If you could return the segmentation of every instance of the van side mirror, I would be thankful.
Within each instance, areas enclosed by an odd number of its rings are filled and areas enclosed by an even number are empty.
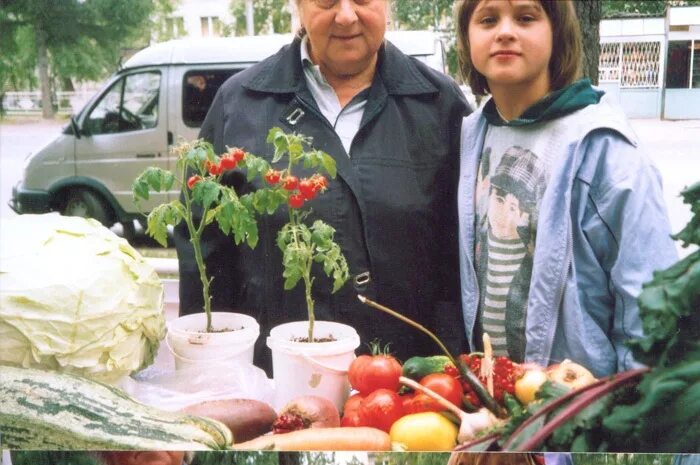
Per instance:
[[[71,115],[70,120],[70,127],[72,134],[77,138],[75,139],[80,139],[82,134],[88,134],[84,131],[83,130],[81,135],[81,130],[78,125],[73,115]]]

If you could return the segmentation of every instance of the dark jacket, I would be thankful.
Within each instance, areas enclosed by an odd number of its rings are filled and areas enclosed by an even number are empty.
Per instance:
[[[378,70],[373,81],[361,125],[348,156],[329,122],[322,116],[306,86],[300,59],[300,40],[296,40],[271,57],[229,79],[219,90],[199,135],[212,143],[219,154],[228,146],[237,146],[271,161],[274,148],[265,141],[268,130],[274,126],[313,137],[313,146],[330,154],[336,160],[338,176],[330,181],[328,190],[308,204],[312,211],[309,222],[321,217],[337,230],[335,237],[347,259],[352,278],[338,293],[330,294],[331,284],[319,268],[313,288],[317,320],[333,320],[353,325],[364,343],[380,337],[402,360],[412,355],[439,353],[437,345],[407,324],[358,302],[358,292],[411,317],[443,336],[453,350],[463,350],[466,339],[459,299],[456,189],[458,180],[460,129],[462,117],[470,111],[457,85],[451,79],[410,58],[387,42],[380,51]],[[254,316],[262,327],[256,350],[255,364],[269,368],[269,354],[264,342],[271,328],[279,323],[307,319],[302,283],[290,292],[283,289],[281,253],[274,242],[278,231],[288,218],[283,208],[277,214],[259,218],[260,240],[254,251],[244,245],[236,248],[231,237],[223,237],[215,227],[209,227],[203,245],[208,271],[213,277],[213,308],[239,311]],[[201,288],[192,252],[183,227],[177,227],[174,235],[180,259],[180,314],[201,311]],[[241,173],[233,173],[227,178],[241,193],[256,188],[245,182]],[[368,275],[369,282],[359,285],[354,278]]]

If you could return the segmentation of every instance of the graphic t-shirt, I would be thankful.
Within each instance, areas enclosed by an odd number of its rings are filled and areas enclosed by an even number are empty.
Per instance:
[[[475,262],[480,291],[480,317],[481,329],[489,334],[495,355],[507,356],[519,362],[524,356],[524,332],[533,256],[536,240],[538,210],[546,185],[553,156],[547,152],[540,133],[546,123],[523,127],[490,126],[487,132],[480,164],[476,195],[476,239]]]
[[[489,124],[484,140],[475,193],[475,266],[480,290],[478,328],[490,334],[495,354],[508,356],[516,362],[523,362],[525,352],[525,326],[528,309],[528,300],[536,242],[539,211],[552,168],[562,154],[555,152],[570,123],[566,116],[589,105],[598,103],[603,93],[592,87],[589,80],[584,79],[549,94],[528,108],[518,119],[508,122],[502,121],[492,98],[484,105],[483,114]],[[481,340],[481,334],[476,334],[475,340]]]

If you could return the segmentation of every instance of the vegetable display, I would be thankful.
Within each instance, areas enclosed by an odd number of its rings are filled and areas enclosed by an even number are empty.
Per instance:
[[[233,438],[227,427],[215,420],[165,411],[138,403],[117,388],[75,375],[41,370],[6,367],[0,367],[0,432],[4,448],[15,449],[74,449],[97,450],[117,449],[156,450],[178,450],[223,449],[232,443]]]
[[[51,214],[19,216],[0,220],[0,353],[0,364],[67,371],[104,381],[113,382],[151,364],[165,333],[165,317],[163,309],[163,288],[158,276],[134,248],[95,220]]]

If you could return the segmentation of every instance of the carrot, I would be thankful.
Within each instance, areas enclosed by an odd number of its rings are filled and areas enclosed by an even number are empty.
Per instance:
[[[287,451],[329,450],[346,451],[391,451],[391,440],[388,434],[378,429],[369,427],[332,427],[330,428],[313,428],[294,431],[287,433],[261,436],[255,439],[231,446],[235,450],[264,450]]]

